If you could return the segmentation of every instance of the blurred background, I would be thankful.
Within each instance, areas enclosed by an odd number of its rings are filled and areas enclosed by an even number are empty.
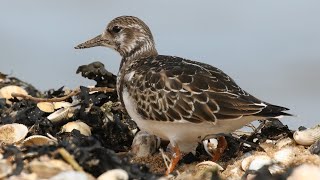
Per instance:
[[[85,79],[75,73],[78,66],[99,60],[104,63],[108,70],[116,74],[119,68],[120,56],[112,50],[101,47],[75,51],[74,46],[101,33],[109,21],[120,15],[133,15],[139,17],[147,23],[152,30],[159,54],[174,55],[211,64],[223,70],[232,77],[244,89],[263,100],[290,108],[292,113],[299,116],[294,118],[285,118],[284,122],[294,129],[302,125],[309,127],[320,123],[320,96],[320,20],[320,1],[302,0],[238,1],[214,1],[210,0],[194,1],[190,0],[178,1],[167,0],[157,1],[142,0],[132,1],[115,0],[105,1],[100,0],[94,1],[77,0],[59,1],[48,1],[36,0],[29,1],[7,0],[1,2],[0,11],[0,72],[15,76],[32,84],[40,90],[45,90],[65,86],[71,88],[96,84]]]

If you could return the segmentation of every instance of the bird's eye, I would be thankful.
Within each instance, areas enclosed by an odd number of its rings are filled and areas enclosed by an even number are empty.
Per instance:
[[[118,26],[114,26],[112,29],[112,32],[117,33],[119,33],[122,29],[122,28]]]

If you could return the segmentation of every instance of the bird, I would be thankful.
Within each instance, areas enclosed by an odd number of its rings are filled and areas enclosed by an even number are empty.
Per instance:
[[[101,34],[76,46],[75,49],[81,49],[99,46],[111,48],[119,53],[122,58],[120,64],[116,86],[118,97],[124,108],[132,119],[140,129],[170,142],[173,152],[171,162],[166,171],[167,175],[173,171],[184,154],[191,152],[195,152],[197,145],[209,135],[213,135],[223,133],[230,133],[238,129],[255,120],[267,120],[271,118],[279,118],[292,115],[286,112],[290,109],[284,107],[271,104],[261,100],[253,96],[237,85],[235,81],[221,70],[211,65],[175,56],[163,55],[159,55],[156,48],[154,39],[150,29],[142,20],[134,16],[119,16],[110,21],[107,26]],[[213,157],[216,160],[220,157],[219,152],[223,152],[226,147],[226,141],[224,137],[218,137],[218,146],[217,155]]]

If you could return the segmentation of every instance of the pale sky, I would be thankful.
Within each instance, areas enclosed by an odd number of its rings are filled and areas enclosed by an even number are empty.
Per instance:
[[[41,90],[66,86],[72,88],[82,85],[91,85],[95,83],[84,79],[75,73],[78,66],[98,60],[104,63],[108,70],[116,74],[119,66],[120,56],[114,51],[104,48],[95,48],[75,51],[74,46],[101,33],[109,21],[118,16],[125,15],[137,16],[146,22],[153,33],[159,54],[174,55],[211,64],[223,70],[232,77],[244,89],[259,98],[268,102],[288,107],[292,113],[300,116],[296,118],[286,118],[284,122],[295,128],[301,125],[309,126],[319,124],[320,118],[318,114],[320,106],[320,20],[320,1],[298,0],[238,1],[225,0],[221,1],[210,0],[194,1],[190,0],[178,1],[167,0],[157,1],[144,0],[130,1],[119,0],[104,1],[100,0],[92,1],[79,0],[57,1],[29,0],[31,1],[6,0],[1,2],[0,11],[0,20],[1,24],[0,33],[0,72],[13,75],[30,83]]]

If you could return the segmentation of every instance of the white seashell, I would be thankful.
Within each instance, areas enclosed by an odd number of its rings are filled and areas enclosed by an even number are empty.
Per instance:
[[[27,91],[21,87],[13,85],[8,85],[10,86],[6,86],[0,89],[0,98],[5,98],[7,104],[11,104],[12,103],[8,100],[12,98],[12,93],[16,93],[26,95],[28,95]],[[20,98],[19,98],[17,99],[22,99]]]
[[[289,138],[285,138],[280,140],[276,143],[276,147],[279,149],[284,148],[282,147],[293,145],[294,144],[294,140],[288,137]]]
[[[255,156],[253,160],[251,162],[248,169],[249,170],[257,171],[258,170],[264,166],[266,165],[270,165],[274,162],[272,160],[269,156],[263,155],[258,155],[260,156]]]
[[[196,168],[201,170],[204,169],[219,169],[217,170],[222,171],[225,169],[218,164],[212,161],[203,161],[205,162],[198,163],[196,166]]]
[[[104,173],[97,178],[97,180],[127,180],[129,179],[129,175],[128,174],[125,170],[121,169],[112,169],[114,170],[110,170]]]
[[[6,176],[12,173],[13,170],[13,166],[9,163],[9,161],[5,159],[1,159],[0,162],[0,179],[5,179]]]
[[[31,136],[25,139],[22,143],[24,146],[40,146],[49,144],[54,142],[53,140],[45,136],[39,135],[34,135],[32,136]]]
[[[318,140],[320,139],[320,125],[318,125],[312,128],[307,129],[300,131],[296,131],[293,136],[293,137],[297,144],[308,146],[313,144]]]
[[[320,167],[318,166],[307,164],[303,164],[296,168],[295,168],[291,174],[287,179],[288,180],[319,180],[320,178]]]
[[[72,106],[72,104],[68,102],[62,101],[60,102],[53,102],[54,109],[67,108]]]
[[[217,139],[213,138],[205,140],[201,143],[203,143],[204,148],[208,155],[213,156],[214,151],[217,147],[218,146],[218,142]]]
[[[144,131],[139,131],[134,138],[132,144],[132,153],[136,155],[138,157],[145,157],[149,155],[151,155],[156,152],[160,145],[160,140],[157,136],[153,135],[151,135],[148,133]]]
[[[64,171],[72,170],[72,167],[68,164],[61,160],[51,159],[46,159],[42,158],[42,160],[33,159],[28,165],[31,172],[37,174],[38,178],[40,179],[44,178],[45,179],[52,177]]]
[[[26,136],[28,132],[28,128],[25,125],[21,124],[14,123],[12,124],[7,124],[0,127],[0,141],[1,143],[10,144],[16,143],[24,139]]]
[[[94,180],[95,178],[83,172],[73,171],[66,171],[62,172],[50,178],[49,180]]]
[[[250,164],[253,160],[255,157],[256,156],[253,155],[249,156],[245,158],[241,161],[241,168],[244,172],[245,171],[249,168]]]
[[[47,113],[51,113],[54,112],[55,108],[54,110],[54,106],[53,103],[49,102],[39,102],[38,104],[37,102],[37,107],[42,111]]]
[[[287,169],[285,167],[277,164],[272,164],[274,165],[271,165],[268,169],[271,174],[278,174],[282,173]]]
[[[71,109],[70,107],[66,108],[62,108],[54,112],[47,117],[47,119],[48,119],[52,122],[54,123],[59,122],[64,119],[68,117],[68,113],[72,110]]]
[[[274,158],[275,162],[281,163],[281,164],[285,165],[289,165],[295,157],[295,152],[293,147],[287,147],[285,148],[284,148],[276,152],[275,151]]]
[[[91,128],[85,123],[79,120],[76,121],[70,122],[69,122],[63,126],[62,127],[61,131],[64,132],[70,132],[74,129],[79,130],[82,135],[89,136],[91,135]]]

